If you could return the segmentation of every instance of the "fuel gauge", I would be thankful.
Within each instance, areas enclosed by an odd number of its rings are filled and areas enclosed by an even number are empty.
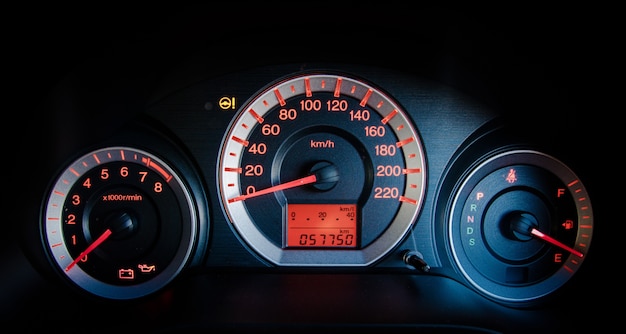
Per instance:
[[[593,226],[593,216],[589,196],[580,179],[565,165],[553,157],[536,151],[517,150],[499,154],[487,160],[473,170],[460,186],[452,205],[448,231],[452,255],[458,268],[467,281],[478,290],[490,297],[504,302],[519,303],[531,302],[554,292],[573,276],[586,258],[592,236]]]

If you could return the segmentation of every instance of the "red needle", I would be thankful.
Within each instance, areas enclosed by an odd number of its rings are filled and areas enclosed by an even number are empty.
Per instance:
[[[535,228],[531,228],[531,234],[539,238],[559,247],[570,252],[571,253],[581,258],[584,257],[582,253],[564,244],[545,234]]]
[[[86,250],[80,253],[78,257],[75,258],[73,262],[68,265],[65,269],[65,271],[69,271],[72,268],[84,257],[91,252],[109,237],[112,233],[110,229],[107,229],[102,235],[95,240],[92,244],[88,246]]]
[[[228,202],[231,203],[242,200],[258,196],[275,192],[281,190],[283,190],[299,186],[316,182],[318,177],[314,174],[299,179],[267,188],[248,194],[242,195],[229,199]]]

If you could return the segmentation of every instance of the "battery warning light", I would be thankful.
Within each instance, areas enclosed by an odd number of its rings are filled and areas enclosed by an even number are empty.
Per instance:
[[[220,98],[218,104],[221,110],[234,110],[236,107],[236,97],[231,97],[225,96]]]

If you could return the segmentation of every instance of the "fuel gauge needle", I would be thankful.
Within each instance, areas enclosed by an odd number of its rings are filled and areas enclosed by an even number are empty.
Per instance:
[[[272,193],[278,191],[296,187],[316,182],[318,177],[314,174],[301,178],[288,182],[274,186],[257,191],[248,194],[242,195],[229,199],[228,202],[231,203],[266,194]]]
[[[531,234],[536,237],[547,242],[552,244],[572,253],[572,254],[581,258],[584,257],[582,253],[568,246],[549,236],[540,231],[533,227],[530,231]]]
[[[102,235],[101,235],[91,244],[72,261],[65,269],[66,272],[73,268],[79,261],[90,253],[109,237],[112,233],[110,229],[106,229]]]

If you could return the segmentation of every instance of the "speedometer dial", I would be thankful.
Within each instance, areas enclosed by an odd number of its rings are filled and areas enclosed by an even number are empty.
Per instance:
[[[411,228],[422,206],[426,174],[424,153],[419,135],[403,108],[386,93],[361,79],[336,74],[320,73],[304,73],[273,83],[253,97],[238,111],[223,139],[218,166],[218,178],[222,207],[234,230],[244,242],[262,257],[275,265],[294,266],[365,266],[377,261],[395,247]]]

